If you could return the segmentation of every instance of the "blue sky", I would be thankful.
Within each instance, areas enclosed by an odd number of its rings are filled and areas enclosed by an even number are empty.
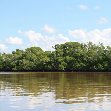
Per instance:
[[[50,48],[56,44],[64,43],[69,41],[86,42],[91,41],[95,43],[99,43],[100,42],[106,45],[111,45],[111,16],[110,12],[111,8],[111,0],[0,0],[0,52],[10,52],[18,48],[20,49],[24,49],[28,47],[35,46],[41,47],[45,50],[53,50]]]

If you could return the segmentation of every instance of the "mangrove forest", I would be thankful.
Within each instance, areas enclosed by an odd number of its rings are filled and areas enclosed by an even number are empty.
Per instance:
[[[45,51],[43,50],[39,47],[31,47],[24,50],[17,49],[11,53],[0,53],[0,71],[42,71],[64,71],[68,72],[77,71],[111,71],[111,47],[109,46],[105,46],[102,44],[101,43],[97,45],[92,43],[92,42],[85,43],[71,42],[67,42],[63,44],[57,44],[52,48],[55,50],[51,51]]]

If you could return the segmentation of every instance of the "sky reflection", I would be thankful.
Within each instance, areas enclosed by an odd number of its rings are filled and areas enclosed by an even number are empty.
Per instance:
[[[7,75],[7,79],[5,75],[0,76],[0,111],[110,111],[111,109],[111,83],[110,79],[111,75],[103,74],[98,75],[94,74],[83,74],[76,74],[64,73],[60,74],[48,73],[42,74],[42,75],[38,73],[39,74],[35,74],[29,75],[31,74],[22,75],[16,74],[18,75]],[[85,84],[87,83],[88,85]]]

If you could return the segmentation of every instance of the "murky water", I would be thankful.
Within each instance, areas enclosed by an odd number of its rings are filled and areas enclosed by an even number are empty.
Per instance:
[[[0,73],[0,111],[111,111],[111,73],[17,73]]]

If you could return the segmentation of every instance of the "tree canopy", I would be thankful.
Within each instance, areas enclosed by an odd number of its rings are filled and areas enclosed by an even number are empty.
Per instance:
[[[15,49],[17,50],[12,52],[11,54],[5,53],[0,53],[0,71],[111,71],[111,47],[109,46],[103,46],[103,44],[96,45],[91,42],[90,42],[86,44],[75,42],[67,42],[63,44],[56,44],[54,47],[54,51],[44,51],[39,47],[31,47],[24,50]]]

